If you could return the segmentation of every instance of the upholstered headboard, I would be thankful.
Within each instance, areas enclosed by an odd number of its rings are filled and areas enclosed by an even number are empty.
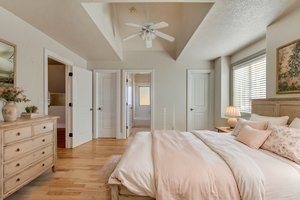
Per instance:
[[[289,119],[288,124],[290,124],[296,117],[300,118],[300,98],[270,98],[266,99],[255,99],[251,100],[252,102],[252,113],[258,114],[259,115],[276,117],[285,116],[289,116]]]

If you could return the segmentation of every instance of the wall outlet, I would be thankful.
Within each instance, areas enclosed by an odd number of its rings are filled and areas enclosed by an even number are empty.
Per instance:
[[[43,98],[38,98],[39,104],[39,105],[43,105]]]

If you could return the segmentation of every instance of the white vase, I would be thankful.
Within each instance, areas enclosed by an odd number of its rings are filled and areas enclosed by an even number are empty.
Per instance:
[[[6,103],[5,101],[5,105],[2,108],[2,114],[5,122],[9,122],[16,121],[18,116],[18,110],[17,106],[16,106],[14,101],[7,101]]]

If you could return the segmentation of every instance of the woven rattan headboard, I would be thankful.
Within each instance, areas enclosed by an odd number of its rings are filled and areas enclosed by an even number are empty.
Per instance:
[[[300,98],[271,98],[267,99],[255,99],[251,100],[252,102],[252,113],[258,114],[259,115],[276,117],[285,116],[289,116],[289,119],[288,124],[290,124],[296,117],[300,118]]]

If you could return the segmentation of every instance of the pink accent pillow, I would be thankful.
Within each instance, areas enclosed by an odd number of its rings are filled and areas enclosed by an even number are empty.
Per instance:
[[[265,149],[292,160],[299,164],[300,164],[300,129],[289,128],[287,127],[282,126],[278,126],[271,124],[269,124],[267,130],[271,130],[272,132],[269,137],[262,146],[262,149]]]
[[[268,138],[272,131],[270,130],[260,130],[254,129],[247,125],[244,125],[244,126],[239,133],[235,140],[239,141],[256,150],[260,148],[260,147],[265,141]]]
[[[237,136],[243,127],[243,125],[247,125],[254,129],[262,130],[266,130],[268,123],[269,122],[255,121],[250,121],[243,119],[239,119],[238,123],[237,124],[231,134],[231,135],[236,136]]]

